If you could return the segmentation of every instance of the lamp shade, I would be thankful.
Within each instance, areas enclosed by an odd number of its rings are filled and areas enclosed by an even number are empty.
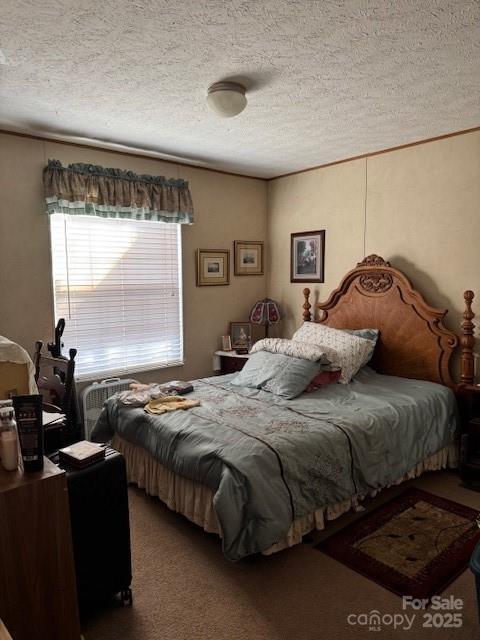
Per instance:
[[[269,325],[278,323],[281,318],[280,310],[277,302],[270,298],[266,298],[256,302],[252,308],[250,315],[250,322],[254,324],[263,325],[268,327]]]

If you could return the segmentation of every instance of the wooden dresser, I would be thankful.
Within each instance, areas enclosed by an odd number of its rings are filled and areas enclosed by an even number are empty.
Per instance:
[[[65,473],[45,457],[43,472],[24,474],[22,470],[7,472],[0,467],[0,616],[14,640],[80,640],[80,635],[68,500]]]

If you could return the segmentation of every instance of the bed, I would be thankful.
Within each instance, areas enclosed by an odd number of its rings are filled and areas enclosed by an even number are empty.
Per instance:
[[[326,302],[315,304],[319,323],[338,329],[379,328],[380,334],[370,365],[363,367],[349,384],[333,384],[289,401],[261,389],[234,386],[234,374],[194,381],[195,391],[188,395],[201,401],[198,407],[161,416],[148,415],[143,409],[126,406],[114,398],[107,401],[92,436],[97,440],[112,438],[112,445],[126,457],[128,479],[208,531],[221,535],[224,555],[234,561],[255,553],[271,553],[298,543],[306,533],[354,507],[366,496],[430,470],[456,465],[457,412],[450,367],[450,359],[460,340],[442,324],[446,312],[430,307],[401,272],[376,255],[367,257],[347,274]],[[461,376],[464,383],[471,374],[473,328],[467,316],[471,299],[465,294],[467,305],[461,340]],[[303,320],[312,323],[309,289],[304,290]]]

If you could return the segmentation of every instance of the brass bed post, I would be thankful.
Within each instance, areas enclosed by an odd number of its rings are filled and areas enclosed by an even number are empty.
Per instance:
[[[475,344],[474,330],[475,326],[472,321],[475,316],[471,308],[474,295],[473,291],[468,290],[464,292],[465,308],[463,315],[464,319],[461,324],[461,334],[460,338],[461,352],[461,359],[460,378],[462,384],[473,384],[475,371],[474,366],[474,355],[473,355]]]
[[[303,306],[304,311],[303,312],[303,320],[306,321],[310,321],[312,317],[312,316],[310,312],[311,305],[309,302],[310,289],[308,288],[304,288],[303,291],[304,298],[305,300]]]

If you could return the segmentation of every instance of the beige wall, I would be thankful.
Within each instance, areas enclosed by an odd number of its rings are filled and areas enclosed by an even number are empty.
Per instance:
[[[366,255],[377,253],[405,272],[431,305],[450,309],[446,325],[457,331],[463,309],[463,291],[468,288],[476,290],[480,302],[480,131],[412,147],[270,181],[268,193],[269,295],[279,300],[284,308],[286,317],[280,331],[288,337],[301,322],[302,285],[289,283],[289,254],[290,232],[326,229],[325,284],[309,285],[317,298],[325,299],[347,271]]]
[[[195,225],[182,227],[184,290],[184,314],[185,366],[134,375],[143,380],[188,379],[212,374],[212,353],[219,348],[219,337],[228,331],[229,321],[247,319],[251,305],[266,294],[266,276],[234,277],[232,256],[231,285],[223,287],[195,287],[195,248],[233,249],[233,240],[264,240],[266,231],[266,185],[265,181],[226,175],[200,169],[173,165],[149,158],[141,158],[4,134],[0,134],[0,332],[31,350],[36,339],[51,340],[54,321],[50,264],[48,218],[44,211],[42,187],[42,170],[48,158],[57,158],[63,163],[84,162],[132,170],[136,172],[185,178],[189,181],[195,209]]]
[[[53,322],[48,223],[43,207],[41,173],[48,158],[56,158],[65,163],[82,161],[170,177],[183,177],[189,180],[196,212],[196,225],[183,228],[184,307],[186,367],[137,375],[144,380],[199,377],[211,373],[211,354],[219,345],[219,336],[228,331],[228,321],[246,319],[251,304],[266,293],[280,301],[286,316],[276,332],[288,336],[301,323],[302,284],[290,284],[290,232],[326,229],[325,284],[310,285],[316,297],[324,300],[346,272],[368,253],[378,253],[404,271],[432,305],[450,308],[447,324],[456,331],[462,310],[462,292],[467,288],[480,291],[480,132],[475,132],[270,181],[254,180],[187,167],[181,167],[148,158],[140,158],[8,135],[0,133],[0,332],[31,349],[36,338],[51,339]],[[267,239],[267,282],[265,277],[231,277],[230,287],[195,287],[195,248],[231,248],[234,239]]]

